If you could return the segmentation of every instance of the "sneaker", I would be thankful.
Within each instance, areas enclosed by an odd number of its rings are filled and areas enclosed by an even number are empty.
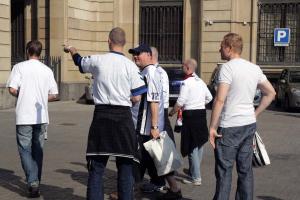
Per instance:
[[[40,197],[40,193],[39,186],[30,186],[28,189],[28,191],[29,195],[28,193],[29,198],[36,198]]]
[[[156,199],[161,200],[180,200],[182,199],[182,195],[181,190],[180,190],[176,192],[174,192],[169,189],[168,189],[167,193],[163,194]]]
[[[160,186],[158,186],[154,185],[154,190],[158,192],[162,191],[167,190],[167,186],[166,185]]]
[[[196,186],[200,186],[201,185],[201,181],[199,180],[185,179],[184,179],[181,181],[185,184],[192,184]]]

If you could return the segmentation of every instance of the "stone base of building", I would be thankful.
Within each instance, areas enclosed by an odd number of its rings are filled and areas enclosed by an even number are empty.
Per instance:
[[[65,83],[61,82],[60,85],[60,90],[59,99],[65,101],[70,100],[74,100],[76,101],[85,96],[85,88],[87,85],[87,83]]]
[[[14,107],[16,102],[16,98],[9,94],[8,89],[4,86],[0,86],[0,109],[3,110],[1,109],[6,109]]]

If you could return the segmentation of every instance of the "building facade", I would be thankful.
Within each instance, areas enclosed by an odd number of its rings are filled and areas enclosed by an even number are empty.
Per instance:
[[[244,38],[244,50],[242,56],[247,59],[265,66],[271,66],[280,64],[291,65],[297,65],[299,55],[300,35],[299,26],[299,0],[290,1],[246,0],[0,0],[0,109],[14,106],[15,99],[8,94],[5,84],[13,64],[25,59],[25,52],[24,47],[27,42],[33,39],[39,39],[43,44],[43,60],[53,68],[60,88],[60,99],[65,100],[75,100],[82,96],[87,82],[84,75],[79,73],[70,56],[62,51],[62,44],[74,45],[82,55],[87,55],[108,52],[107,40],[109,31],[114,27],[119,26],[126,30],[127,37],[125,51],[143,42],[157,47],[159,51],[161,64],[166,67],[179,67],[184,59],[192,57],[199,62],[198,71],[199,75],[208,83],[211,73],[217,64],[222,62],[219,54],[220,42],[225,34],[229,32],[239,33]],[[283,47],[279,50],[269,42],[272,35],[273,26],[286,26],[293,25],[293,32],[291,46],[287,48]],[[281,19],[271,21],[275,9],[277,13],[273,17],[277,17],[281,12]],[[294,56],[288,57],[285,57],[295,51]],[[287,59],[294,60],[287,63]],[[281,22],[285,19],[286,23]]]

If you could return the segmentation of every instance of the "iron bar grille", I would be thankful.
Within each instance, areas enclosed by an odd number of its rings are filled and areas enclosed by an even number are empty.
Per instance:
[[[25,25],[24,24],[24,2],[19,0],[17,1],[11,1],[11,56],[12,60],[10,61],[17,60],[22,60],[24,59],[25,45],[25,41],[24,34],[25,36],[24,29]]]
[[[258,27],[257,50],[257,63],[261,64],[284,65],[291,65],[300,64],[300,3],[271,3],[265,4],[261,3],[259,6],[259,23]],[[290,28],[291,32],[290,45],[286,47],[274,47],[274,28]]]
[[[152,1],[140,0],[140,15],[139,38],[139,42],[148,44],[157,48],[159,53],[159,63],[182,63],[183,33],[183,1],[166,1]]]

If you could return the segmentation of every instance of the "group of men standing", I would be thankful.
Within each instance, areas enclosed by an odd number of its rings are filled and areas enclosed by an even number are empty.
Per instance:
[[[165,179],[169,186],[166,192],[158,198],[163,199],[181,199],[182,195],[173,172],[161,177],[157,176],[156,168],[152,159],[142,144],[152,139],[158,139],[160,132],[166,130],[169,136],[174,140],[174,136],[168,117],[174,115],[179,109],[183,109],[183,122],[181,144],[181,152],[183,156],[188,156],[189,161],[188,178],[182,181],[187,184],[201,185],[200,165],[202,158],[204,144],[209,140],[215,149],[217,186],[214,199],[229,199],[232,165],[236,159],[239,177],[237,199],[253,199],[253,177],[251,165],[252,152],[251,143],[255,130],[256,116],[270,104],[275,93],[271,85],[263,74],[259,67],[240,58],[242,47],[242,39],[236,34],[227,34],[222,41],[220,50],[222,58],[229,61],[220,70],[219,86],[213,108],[210,129],[207,125],[205,105],[211,101],[212,97],[205,84],[195,73],[197,62],[193,59],[188,59],[184,62],[182,67],[185,77],[182,83],[178,100],[173,109],[168,114],[168,87],[169,83],[167,74],[158,64],[158,53],[156,48],[143,44],[129,50],[133,57],[133,62],[122,53],[126,42],[124,29],[116,27],[110,31],[108,39],[109,52],[105,54],[82,57],[73,46],[66,47],[65,51],[70,53],[75,64],[81,73],[92,73],[94,80],[93,92],[95,107],[93,118],[89,131],[86,155],[89,176],[87,188],[87,200],[98,200],[104,198],[103,183],[103,175],[109,156],[115,156],[118,173],[118,190],[117,195],[119,200],[129,200],[134,198],[134,182],[142,180],[147,169],[150,179],[150,184],[144,186],[145,191],[161,190],[165,188]],[[39,197],[39,184],[41,179],[43,138],[44,128],[48,122],[48,115],[47,102],[54,99],[58,91],[53,75],[49,69],[38,61],[41,50],[41,45],[37,40],[28,44],[27,53],[30,59],[15,66],[7,84],[10,93],[18,98],[16,111],[17,115],[17,138],[20,156],[28,185],[29,197]],[[260,88],[264,95],[260,105],[255,112],[252,104],[256,87]],[[218,133],[217,130],[220,114],[221,118]],[[139,166],[139,172],[135,171],[135,166]]]

